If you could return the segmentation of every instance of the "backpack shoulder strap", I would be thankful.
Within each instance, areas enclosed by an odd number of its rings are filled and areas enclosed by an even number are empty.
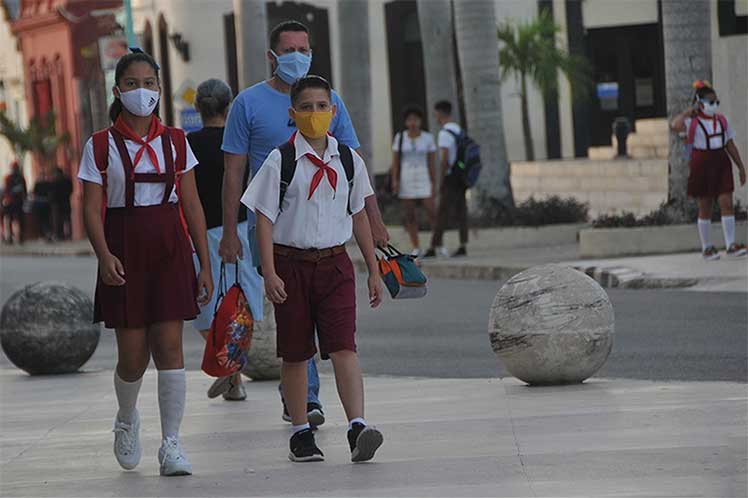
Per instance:
[[[700,123],[698,116],[691,117],[691,119],[689,127],[687,132],[687,136],[686,143],[693,144],[695,136],[696,130]]]
[[[94,158],[97,168],[103,177],[105,178],[109,163],[109,128],[104,129],[96,132],[92,135],[92,139]],[[104,182],[104,188],[106,188],[106,182]]]
[[[167,131],[175,148],[176,154],[174,165],[177,175],[186,169],[186,150],[187,146],[186,137],[184,130],[174,127],[166,127]]]
[[[341,162],[345,172],[348,186],[348,196],[347,211],[350,216],[352,214],[351,205],[351,198],[354,176],[354,165],[352,152],[349,146],[338,142],[338,151],[340,155]]]
[[[282,211],[283,200],[294,175],[296,167],[295,148],[293,142],[289,141],[278,147],[281,154],[281,173],[279,197],[279,211]]]
[[[721,114],[717,114],[716,117],[720,124],[722,128],[722,133],[727,133],[728,122],[725,116]]]

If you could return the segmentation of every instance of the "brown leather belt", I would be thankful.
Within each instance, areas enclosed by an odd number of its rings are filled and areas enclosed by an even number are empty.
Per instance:
[[[307,262],[317,262],[323,259],[335,256],[346,252],[345,245],[341,245],[324,249],[300,249],[282,245],[274,244],[274,254],[280,256]]]

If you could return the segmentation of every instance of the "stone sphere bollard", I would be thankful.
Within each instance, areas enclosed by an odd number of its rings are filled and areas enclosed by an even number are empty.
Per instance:
[[[93,304],[87,295],[79,289],[57,282],[40,282],[28,286],[14,293],[5,304],[0,315],[0,333],[2,348],[6,355],[13,364],[32,375],[73,373],[86,363],[96,350],[100,336],[100,325],[92,323],[93,315]]]
[[[275,380],[280,379],[281,359],[277,357],[276,343],[276,325],[273,305],[265,296],[263,299],[263,320],[254,323],[252,342],[248,355],[248,361],[242,372],[245,375],[256,381],[267,380]]]
[[[579,383],[593,375],[605,362],[611,352],[614,336],[614,312],[607,294],[599,284],[583,273],[572,268],[558,265],[546,265],[531,268],[512,277],[498,292],[490,312],[489,333],[492,348],[512,375],[532,385],[545,385]]]

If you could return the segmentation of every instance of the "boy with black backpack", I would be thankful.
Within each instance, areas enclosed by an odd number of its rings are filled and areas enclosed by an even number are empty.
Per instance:
[[[479,147],[452,118],[452,104],[447,101],[440,101],[435,104],[434,110],[436,119],[441,127],[438,136],[439,158],[438,176],[441,180],[440,198],[431,246],[424,254],[423,258],[432,258],[438,255],[449,258],[449,253],[443,246],[443,235],[452,212],[459,227],[460,246],[451,257],[462,257],[467,255],[466,246],[468,242],[468,227],[466,193],[467,189],[473,186],[477,180],[481,168]]]
[[[368,268],[369,304],[373,307],[380,305],[382,289],[368,217],[364,209],[366,198],[373,194],[364,162],[357,153],[327,133],[336,109],[331,100],[331,90],[328,81],[316,76],[308,76],[298,80],[291,88],[289,116],[295,121],[298,131],[284,144],[272,151],[242,197],[242,202],[257,215],[257,236],[266,294],[275,306],[278,356],[282,358],[282,390],[293,423],[289,459],[296,462],[319,461],[325,458],[317,446],[307,415],[307,361],[316,354],[315,330],[323,359],[332,359],[339,395],[349,422],[347,437],[353,462],[370,460],[383,441],[382,434],[364,420],[363,382],[355,345],[356,290],[353,266],[344,245],[354,234]]]

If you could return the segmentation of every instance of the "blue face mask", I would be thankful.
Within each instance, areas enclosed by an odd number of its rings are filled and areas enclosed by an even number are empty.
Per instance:
[[[297,80],[306,76],[309,71],[311,64],[312,56],[296,51],[278,56],[274,51],[270,51],[276,57],[277,63],[277,67],[275,73],[281,80],[290,85],[294,84]]]

